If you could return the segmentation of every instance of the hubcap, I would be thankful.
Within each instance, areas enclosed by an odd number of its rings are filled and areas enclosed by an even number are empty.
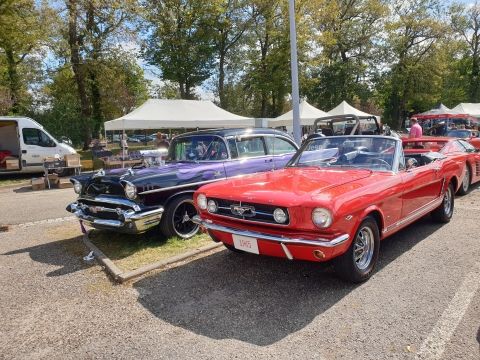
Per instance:
[[[470,179],[469,178],[470,176],[468,166],[466,169],[466,172],[462,182],[463,190],[466,191],[468,190],[469,186]]]
[[[191,237],[196,234],[199,228],[197,224],[193,223],[191,220],[193,216],[197,215],[197,212],[193,204],[193,201],[186,201],[179,203],[174,212],[173,220],[173,224],[175,231],[177,235],[183,238],[187,238]]]
[[[452,192],[450,186],[445,193],[444,198],[444,211],[446,215],[449,215],[451,213],[452,207]]]
[[[371,262],[373,256],[374,250],[374,236],[372,230],[367,226],[360,229],[355,239],[354,246],[354,259],[357,269],[364,270],[368,268]]]

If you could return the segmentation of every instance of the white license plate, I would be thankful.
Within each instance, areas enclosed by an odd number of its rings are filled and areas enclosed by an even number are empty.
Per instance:
[[[258,243],[256,238],[255,238],[232,234],[233,241],[234,245],[235,248],[243,251],[252,253],[257,254],[259,254]]]

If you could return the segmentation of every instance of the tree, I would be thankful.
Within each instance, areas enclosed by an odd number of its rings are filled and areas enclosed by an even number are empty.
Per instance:
[[[382,75],[382,80],[378,87],[382,94],[382,104],[384,108],[384,116],[387,121],[391,122],[394,127],[400,128],[406,115],[413,109],[408,104],[415,102],[415,97],[426,91],[426,96],[438,91],[442,84],[435,79],[439,74],[439,63],[433,61],[442,59],[438,55],[438,51],[441,47],[440,43],[446,36],[448,29],[441,17],[443,10],[440,2],[436,0],[396,0],[391,3],[391,15],[387,20],[385,26],[386,37],[384,43],[385,56],[384,61],[391,64],[390,69]]]
[[[82,124],[84,135],[84,147],[88,146],[92,136],[98,136],[103,125],[104,118],[102,110],[102,95],[100,90],[99,75],[100,64],[105,55],[117,48],[119,42],[127,40],[134,31],[132,27],[137,15],[137,2],[133,0],[66,0],[68,15],[66,21],[68,30],[67,39],[70,51],[70,61],[75,78],[80,104],[80,120]]]
[[[10,107],[9,111],[14,114],[18,114],[26,111],[28,95],[27,90],[27,85],[20,67],[26,61],[27,57],[37,51],[44,42],[48,34],[48,14],[46,8],[36,8],[34,0],[0,0],[0,55],[4,60],[5,65],[6,85],[8,92]]]
[[[468,77],[468,98],[469,102],[480,102],[480,4],[477,0],[475,3],[468,7],[460,5],[453,5],[451,9],[451,21],[453,29],[460,37],[463,41],[465,45],[465,50],[463,56],[466,62]]]
[[[321,50],[308,67],[308,72],[312,75],[307,81],[306,94],[322,108],[327,109],[334,107],[343,100],[352,101],[356,98],[366,99],[370,96],[372,83],[371,79],[373,70],[378,64],[378,45],[383,25],[382,19],[389,13],[384,0],[337,0],[333,1],[317,0],[306,4],[312,20],[311,25],[315,31],[313,39],[315,46]]]
[[[228,76],[227,67],[234,71],[239,67],[234,64],[240,60],[234,52],[243,44],[244,34],[252,24],[256,16],[254,9],[250,6],[250,2],[245,0],[220,0],[216,8],[217,12],[214,24],[214,31],[216,32],[215,41],[215,50],[218,63],[217,67],[218,71],[216,91],[217,91],[221,108],[228,108],[227,93],[225,86]]]
[[[163,0],[146,5],[146,17],[151,27],[143,48],[144,57],[150,64],[158,67],[161,71],[162,79],[171,81],[179,84],[179,88],[182,99],[195,99],[194,89],[211,76],[214,66],[215,39],[214,20],[216,12],[215,7],[215,2],[211,2],[199,0]]]

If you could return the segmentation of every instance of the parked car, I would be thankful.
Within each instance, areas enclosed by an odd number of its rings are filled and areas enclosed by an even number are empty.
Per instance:
[[[418,162],[421,161],[421,153],[427,153],[433,151],[439,152],[455,160],[459,166],[456,177],[461,179],[461,185],[457,192],[460,195],[466,195],[471,184],[480,181],[480,152],[474,146],[464,139],[454,139],[442,137],[423,137],[414,139],[403,139],[403,147],[406,158],[414,159]]]
[[[446,135],[447,137],[462,138],[469,139],[478,137],[478,131],[469,129],[453,129],[448,131]]]
[[[63,142],[57,140],[51,135],[38,123],[31,118],[23,117],[12,117],[6,116],[0,118],[0,174],[23,173],[36,173],[44,171],[43,164],[45,158],[59,155],[62,159],[64,155],[76,154],[76,151],[69,145]]]
[[[201,185],[241,175],[283,168],[297,150],[297,145],[286,133],[270,129],[254,128],[256,129],[232,129],[201,131],[180,135],[174,138],[170,146],[165,166],[155,167],[101,171],[93,175],[81,175],[72,178],[74,189],[79,196],[78,200],[68,206],[67,210],[73,213],[84,223],[92,227],[132,233],[140,233],[160,223],[161,232],[166,236],[192,237],[198,230],[198,226],[190,220],[197,212],[193,204],[193,193]]]
[[[208,231],[214,241],[222,242],[228,249],[295,260],[322,262],[334,259],[335,268],[341,276],[353,282],[365,281],[373,274],[378,257],[380,241],[429,213],[439,222],[448,222],[453,214],[454,194],[462,182],[457,176],[458,164],[452,159],[438,152],[422,153],[422,158],[415,167],[410,164],[406,165],[401,140],[394,137],[358,135],[314,138],[306,142],[283,170],[231,179],[214,184],[205,185],[195,192],[194,200],[200,214],[194,217],[194,221]]]

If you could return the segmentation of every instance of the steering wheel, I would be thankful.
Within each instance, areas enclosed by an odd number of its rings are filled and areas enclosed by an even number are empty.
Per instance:
[[[366,161],[367,163],[376,164],[387,167],[387,168],[391,168],[390,164],[386,161],[380,158],[370,158]]]

